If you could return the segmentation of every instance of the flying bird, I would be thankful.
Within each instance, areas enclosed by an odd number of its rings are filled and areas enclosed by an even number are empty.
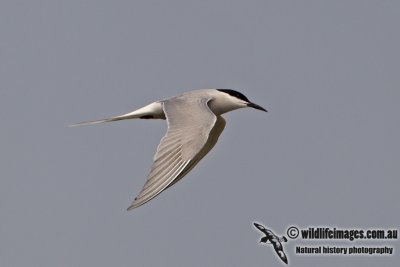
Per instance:
[[[287,242],[287,238],[284,236],[280,238],[272,232],[272,231],[257,223],[254,223],[255,227],[261,231],[265,234],[265,236],[261,238],[260,243],[262,242],[268,244],[272,244],[276,252],[279,257],[284,263],[288,264],[288,260],[285,253],[284,254],[282,243],[280,242]]]
[[[183,94],[163,100],[157,101],[129,113],[105,119],[78,123],[70,126],[87,125],[108,122],[130,119],[163,119],[167,121],[168,128],[166,134],[161,140],[153,160],[154,160],[146,181],[142,189],[127,210],[130,210],[140,206],[149,201],[184,177],[188,172],[192,170],[201,159],[213,148],[224,128],[226,123],[224,119],[221,115],[225,113],[239,108],[250,107],[266,112],[267,110],[257,104],[250,102],[248,98],[241,93],[231,89],[201,89],[183,93]]]

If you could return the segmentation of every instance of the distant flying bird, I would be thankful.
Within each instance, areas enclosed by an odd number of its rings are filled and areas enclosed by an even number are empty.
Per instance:
[[[254,223],[255,227],[261,231],[266,235],[259,241],[268,244],[272,244],[276,252],[279,257],[284,263],[288,264],[288,260],[283,250],[283,246],[282,246],[281,242],[287,242],[287,238],[284,236],[280,238],[272,232],[272,231],[257,223]]]
[[[174,97],[154,102],[146,106],[132,112],[111,118],[101,120],[82,122],[70,126],[84,125],[138,118],[141,119],[166,119],[168,127],[166,135],[161,140],[158,146],[150,172],[144,185],[141,191],[128,208],[130,210],[142,205],[155,197],[163,191],[173,185],[186,175],[215,145],[226,124],[221,114],[240,108],[249,107],[264,111],[268,111],[262,107],[249,101],[248,98],[241,93],[230,89],[199,89],[201,90],[190,91]]]

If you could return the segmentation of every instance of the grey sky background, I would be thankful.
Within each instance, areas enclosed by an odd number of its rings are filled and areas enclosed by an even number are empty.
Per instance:
[[[0,266],[5,266],[277,266],[281,264],[271,247],[257,245],[261,234],[251,224],[257,220],[281,235],[293,224],[303,228],[323,225],[342,228],[399,228],[400,98],[400,1],[224,1],[220,0],[190,1],[4,1],[0,2],[0,209]],[[181,92],[201,88],[231,88],[239,90],[256,103],[268,109],[268,113],[245,109],[226,114],[227,126],[214,150],[184,179],[149,203],[131,212],[125,211],[143,185],[158,143],[165,131],[165,122],[140,120],[68,129],[67,124],[121,114]],[[291,240],[284,245],[291,266],[399,266],[399,242],[307,242]],[[386,245],[395,247],[395,256],[299,256],[293,253],[295,246],[303,243],[307,245]]]

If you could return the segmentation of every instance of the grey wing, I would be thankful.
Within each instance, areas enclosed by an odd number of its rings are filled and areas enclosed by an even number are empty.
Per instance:
[[[161,140],[154,157],[154,161],[148,176],[146,182],[141,191],[127,210],[133,209],[149,201],[168,187],[173,184],[176,179],[180,179],[192,169],[198,162],[211,148],[203,155],[200,153],[206,145],[209,139],[209,136],[216,123],[217,119],[216,115],[209,109],[208,105],[209,99],[200,98],[184,99],[178,97],[173,99],[163,102],[163,109],[166,116],[168,127],[167,133]]]
[[[200,151],[195,157],[195,160],[193,160],[186,166],[184,171],[179,174],[174,180],[171,184],[169,184],[167,188],[171,187],[173,185],[181,179],[194,168],[197,164],[215,145],[226,124],[225,120],[220,116],[217,116],[217,119],[209,135],[209,137],[206,143]]]

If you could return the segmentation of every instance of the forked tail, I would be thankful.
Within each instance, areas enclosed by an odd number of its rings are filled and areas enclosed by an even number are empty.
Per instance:
[[[100,123],[116,121],[120,120],[129,119],[127,118],[121,118],[118,116],[116,117],[115,117],[104,119],[99,120],[87,121],[77,123],[69,125],[67,126],[72,127],[73,127],[85,125],[99,124]]]
[[[140,118],[141,119],[165,119],[165,116],[163,111],[162,104],[159,102],[155,102],[132,112],[117,116],[109,118],[98,120],[80,122],[78,123],[69,125],[69,127],[79,126],[84,125],[89,125],[107,122],[117,121],[121,120],[130,119]]]

